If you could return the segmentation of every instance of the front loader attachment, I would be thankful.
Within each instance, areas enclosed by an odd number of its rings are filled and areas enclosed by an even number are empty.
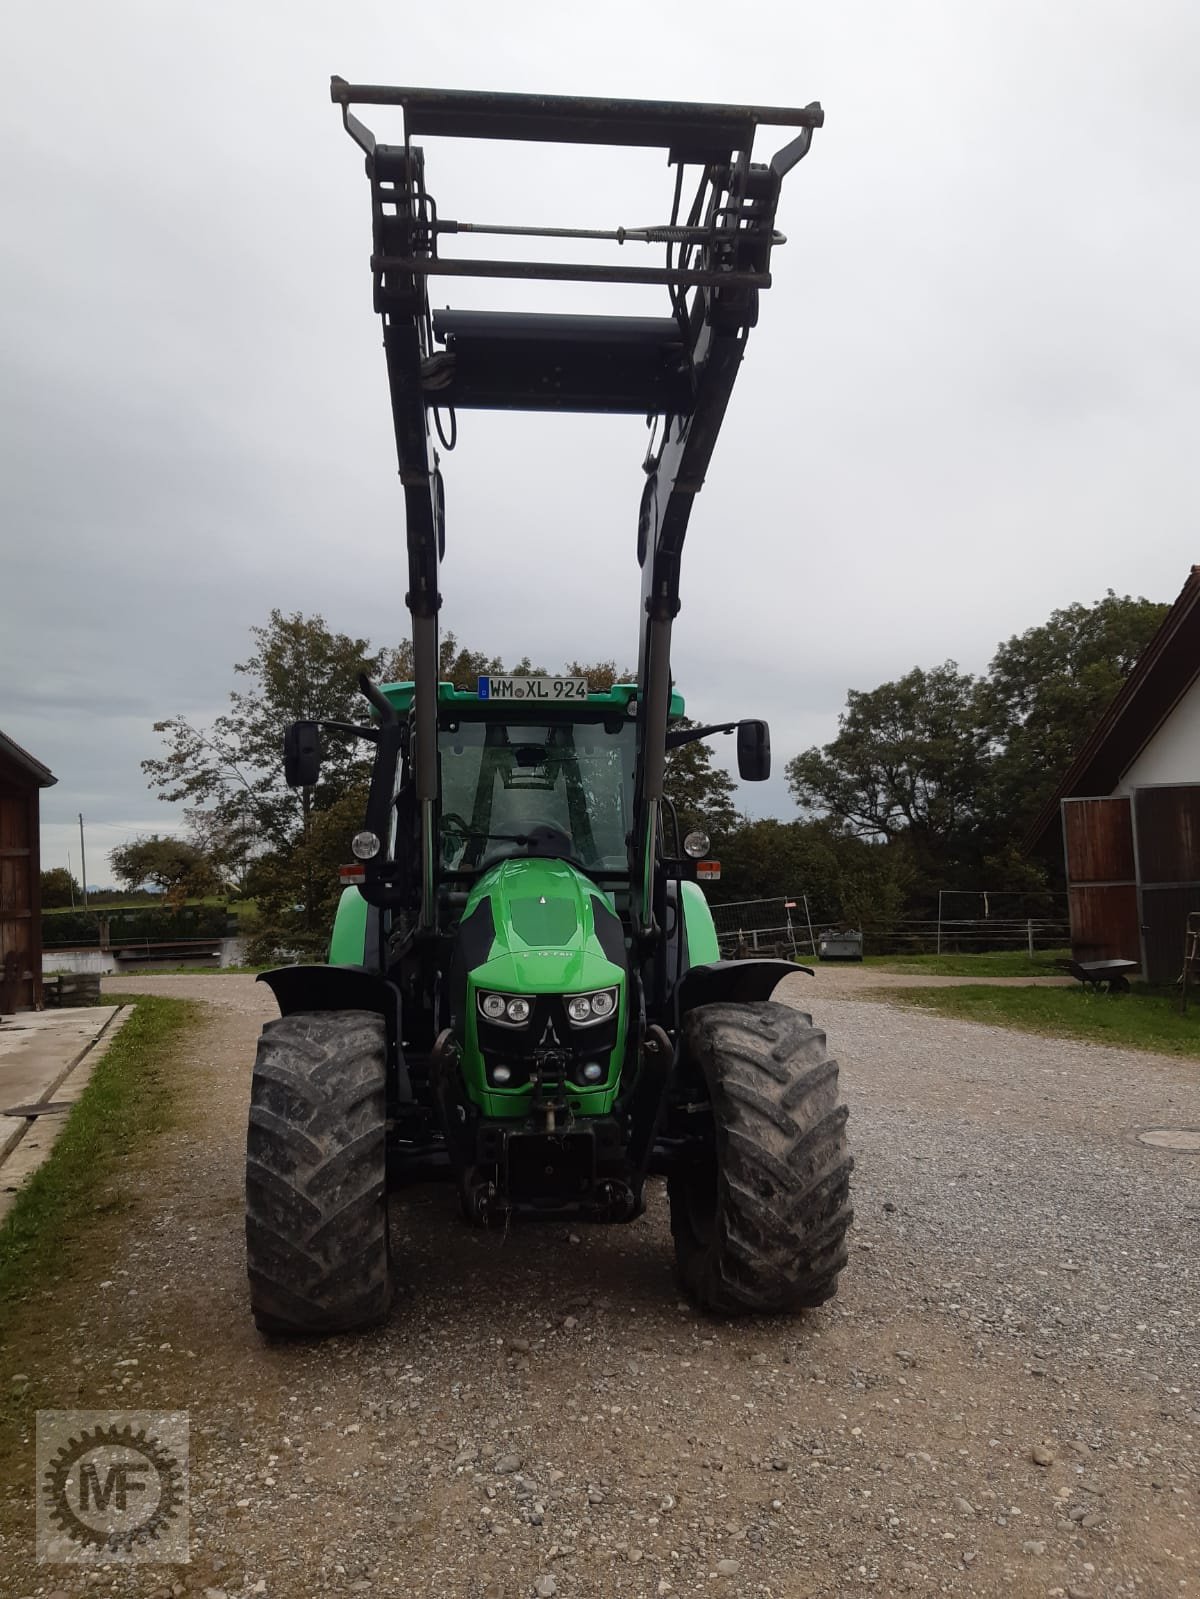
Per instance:
[[[438,569],[445,547],[444,493],[429,418],[447,451],[457,439],[458,411],[504,409],[637,413],[656,420],[646,458],[636,541],[642,581],[638,692],[639,744],[635,808],[639,829],[629,848],[634,930],[648,944],[660,938],[665,908],[655,903],[654,874],[648,867],[659,823],[670,690],[670,635],[679,604],[680,557],[693,500],[703,483],[762,291],[770,286],[771,251],[785,241],[774,226],[782,178],[806,153],[824,115],[818,104],[795,108],[484,93],[353,85],[334,77],[330,96],[342,109],[345,127],[364,151],[372,198],[374,298],[383,323],[397,450],[405,498],[414,659],[414,766],[424,865],[421,925],[434,930],[433,867],[438,805],[436,736]],[[537,228],[509,218],[458,219],[439,206],[427,186],[421,136],[664,149],[675,176],[665,220],[634,226]],[[429,280],[450,277],[661,286],[664,314],[654,317],[570,315],[462,309],[430,311]],[[523,239],[546,252],[556,239],[587,240],[609,248],[609,259],[592,264],[548,259],[468,259],[442,253],[446,239],[465,233]],[[401,108],[404,142],[382,145],[350,109],[366,105]],[[752,160],[755,133],[761,125],[800,130],[766,163]],[[693,186],[685,207],[686,173],[692,168]],[[513,153],[514,183],[503,194],[520,194]]]

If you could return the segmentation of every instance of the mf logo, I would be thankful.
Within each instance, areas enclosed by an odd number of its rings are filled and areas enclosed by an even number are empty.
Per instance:
[[[186,1562],[189,1557],[187,1492],[188,1416],[181,1412],[47,1412],[37,1413],[37,1553],[39,1561],[75,1563],[146,1562]]]
[[[147,1468],[121,1461],[108,1467],[105,1481],[101,1484],[97,1464],[91,1459],[79,1465],[79,1485],[78,1498],[80,1511],[87,1512],[90,1503],[99,1511],[107,1511],[110,1501],[115,1498],[117,1511],[126,1512],[129,1492],[144,1493],[146,1487],[144,1473]]]

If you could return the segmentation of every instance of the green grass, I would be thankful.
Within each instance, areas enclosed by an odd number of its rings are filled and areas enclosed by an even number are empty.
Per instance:
[[[123,1197],[119,1177],[143,1157],[148,1140],[171,1121],[175,1083],[166,1061],[172,1046],[198,1010],[186,1001],[163,997],[106,996],[107,1002],[136,1006],[105,1052],[45,1162],[32,1174],[0,1227],[0,1335],[23,1296],[57,1278],[92,1250],[91,1230],[107,1216],[125,1211],[132,1201]]]
[[[1036,952],[1032,961],[1026,950],[968,954],[868,956],[863,960],[865,966],[896,973],[974,977],[1045,976],[1063,975],[1059,965],[1070,957],[1067,948]]]
[[[1193,1005],[1186,1016],[1180,1014],[1178,997],[1174,992],[1135,987],[1130,993],[1111,995],[1086,991],[1082,986],[1054,987],[1015,986],[1002,988],[965,985],[957,987],[876,990],[878,999],[965,1020],[1052,1036],[1073,1038],[1138,1050],[1200,1058],[1200,1006]]]

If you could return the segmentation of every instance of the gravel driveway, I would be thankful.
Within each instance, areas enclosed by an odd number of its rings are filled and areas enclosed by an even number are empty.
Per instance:
[[[247,977],[139,978],[138,987],[210,1000],[208,1018],[177,1065],[185,1079],[183,1124],[160,1140],[125,1225],[101,1229],[94,1271],[44,1310],[30,1309],[26,1346],[5,1351],[6,1371],[29,1374],[29,1422],[35,1407],[174,1407],[192,1415],[192,1566],[105,1572],[103,1593],[150,1594],[449,1596],[840,1596],[849,1594],[1176,1595],[1200,1590],[1200,1156],[1139,1144],[1145,1128],[1200,1126],[1200,1066],[1192,1062],[1016,1034],[852,999],[852,981],[790,979],[778,996],[812,1008],[841,1060],[857,1167],[851,1261],[836,1301],[799,1321],[719,1323],[695,1314],[678,1299],[662,1191],[628,1228],[515,1227],[504,1239],[463,1228],[449,1188],[416,1189],[394,1201],[393,1235],[406,1288],[386,1329],[314,1345],[267,1345],[252,1329],[244,1298],[240,1187],[249,1063],[270,996]],[[32,1564],[28,1524],[32,1461],[7,1460],[0,1512],[0,1594],[83,1593],[83,1582]]]

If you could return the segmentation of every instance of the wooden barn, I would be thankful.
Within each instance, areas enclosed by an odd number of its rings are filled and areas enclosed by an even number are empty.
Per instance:
[[[1181,594],[1081,750],[1027,838],[1027,847],[1043,852],[1062,845],[1066,860],[1073,954],[1077,960],[1129,959],[1138,962],[1146,982],[1172,984],[1182,971],[1189,912],[1200,913],[1200,567],[1193,567]]]
[[[46,767],[0,731],[0,1014],[42,1006],[42,964],[39,826],[40,790],[57,781]]]

